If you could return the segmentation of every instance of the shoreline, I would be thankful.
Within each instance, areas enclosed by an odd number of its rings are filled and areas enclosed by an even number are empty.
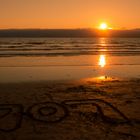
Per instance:
[[[47,81],[57,81],[76,80],[88,78],[96,78],[107,77],[109,78],[118,77],[127,79],[132,78],[140,78],[139,69],[140,69],[140,65],[123,65],[125,66],[119,65],[111,66],[106,65],[105,68],[102,68],[98,66],[62,66],[38,67],[1,67],[0,70],[0,83],[11,83],[28,82]]]

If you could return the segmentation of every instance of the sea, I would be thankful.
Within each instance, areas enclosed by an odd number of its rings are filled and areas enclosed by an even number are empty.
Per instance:
[[[2,57],[11,56],[9,57],[22,56],[63,56],[82,55],[97,55],[100,53],[105,53],[111,55],[117,55],[115,56],[122,55],[140,55],[140,38],[0,38],[0,56]]]
[[[109,77],[132,78],[140,78],[140,38],[0,38],[0,82],[25,82],[29,81],[64,80],[71,80],[87,78]]]

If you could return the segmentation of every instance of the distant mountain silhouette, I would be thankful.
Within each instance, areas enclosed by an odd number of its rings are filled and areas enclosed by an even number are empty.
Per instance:
[[[0,30],[0,37],[54,37],[52,38],[59,37],[140,37],[140,29],[128,30],[112,30],[102,31],[95,29],[3,29],[5,30]]]

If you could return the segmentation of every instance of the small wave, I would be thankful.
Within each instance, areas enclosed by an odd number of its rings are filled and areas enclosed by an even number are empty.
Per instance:
[[[120,38],[110,38],[106,39],[102,38],[75,38],[29,38],[9,38],[11,39],[5,38],[7,39],[0,39],[0,57],[5,56],[3,57],[10,56],[54,56],[63,55],[67,56],[74,55],[98,55],[102,53],[105,53],[111,55],[140,55],[140,40],[135,38],[134,39]]]
[[[26,42],[26,44],[37,45],[41,45],[46,43],[44,42]]]
[[[107,55],[118,56],[122,55],[120,56],[134,55],[132,56],[136,55],[140,55],[140,51],[115,51],[102,52],[96,51],[77,51],[73,52],[69,51],[65,52],[67,51],[62,52],[62,51],[57,52],[53,52],[39,51],[41,52],[33,51],[35,52],[31,51],[32,52],[26,51],[27,52],[23,51],[11,52],[13,51],[9,52],[3,52],[1,53],[0,51],[0,57],[7,57],[12,56],[10,57],[19,56],[73,56],[78,55],[76,56],[81,55],[97,55],[106,53],[105,54]]]

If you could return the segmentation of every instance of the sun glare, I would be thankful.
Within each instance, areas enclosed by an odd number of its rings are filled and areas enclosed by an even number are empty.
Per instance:
[[[105,23],[101,23],[99,27],[99,29],[104,30],[108,29],[108,25]]]
[[[106,59],[105,55],[100,55],[99,60],[99,66],[101,66],[103,68],[106,64]]]

